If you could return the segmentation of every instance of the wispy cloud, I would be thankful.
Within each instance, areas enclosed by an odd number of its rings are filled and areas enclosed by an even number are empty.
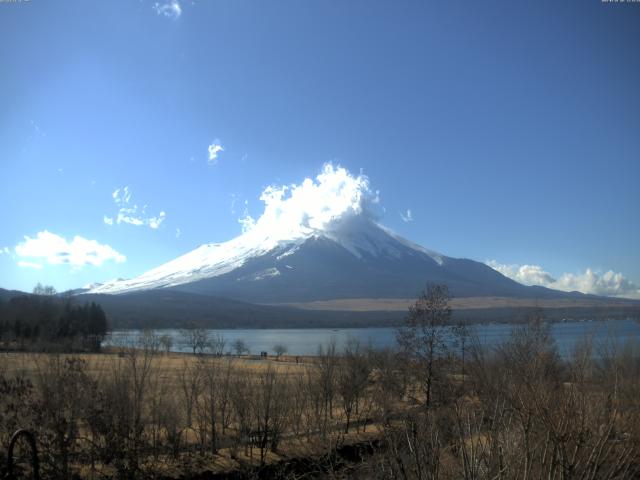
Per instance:
[[[176,19],[180,17],[182,13],[182,8],[178,0],[169,0],[171,1],[160,2],[156,2],[153,7],[157,14],[169,18]]]
[[[244,200],[244,211],[242,217],[239,218],[238,221],[240,223],[243,234],[251,230],[255,227],[256,221],[249,213],[248,208],[248,200]]]
[[[216,164],[218,160],[219,153],[224,151],[223,147],[218,139],[217,139],[208,146],[208,160],[210,164]]]
[[[130,202],[132,194],[131,193],[128,186],[116,189],[112,194],[112,198],[113,198],[116,204],[120,205],[127,204]]]
[[[540,266],[536,265],[501,264],[493,259],[485,263],[506,276],[525,285],[538,285],[564,291],[577,291],[588,294],[618,297],[636,298],[640,299],[640,286],[626,278],[623,274],[614,272],[610,270],[603,273],[587,268],[584,273],[563,273],[560,277],[555,278]]]
[[[175,234],[176,238],[179,238],[181,236],[181,232],[180,228],[176,228],[176,232]]]
[[[29,259],[17,261],[20,267],[41,268],[42,264],[33,263],[39,259],[51,265],[69,265],[75,268],[80,268],[86,265],[101,266],[104,262],[112,260],[118,263],[126,262],[126,257],[118,252],[110,246],[96,241],[86,239],[80,236],[75,236],[71,241],[46,230],[37,233],[34,238],[27,236],[15,248],[15,252],[19,257]]]
[[[231,196],[230,209],[231,214],[234,215],[236,214],[236,203],[238,202],[239,196],[239,195],[233,193],[229,196]]]
[[[5,254],[9,255],[10,253],[9,248],[5,246],[1,249],[0,250],[0,254]]]
[[[159,215],[156,217],[150,217],[148,220],[148,224],[150,228],[155,229],[159,228],[159,227],[164,220],[166,216],[166,212],[162,211],[160,211]]]
[[[161,210],[157,216],[147,215],[146,211],[148,206],[146,204],[140,209],[137,204],[131,204],[132,193],[128,186],[116,189],[112,194],[113,199],[118,209],[117,213],[114,217],[103,215],[103,222],[111,227],[114,223],[119,224],[124,223],[136,226],[147,226],[153,229],[158,229],[166,217],[166,212]]]
[[[412,222],[413,220],[412,213],[410,209],[407,209],[406,212],[399,212],[399,214],[403,222],[407,223],[408,222]]]
[[[29,122],[31,128],[29,132],[28,138],[29,140],[34,139],[40,137],[44,137],[47,135],[46,134],[36,122],[32,118]]]

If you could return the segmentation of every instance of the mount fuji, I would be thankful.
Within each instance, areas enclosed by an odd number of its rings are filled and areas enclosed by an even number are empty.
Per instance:
[[[270,231],[265,229],[255,228],[225,243],[202,245],[188,253],[130,280],[113,281],[90,289],[89,294],[123,294],[160,289],[217,296],[255,303],[281,304],[355,298],[414,298],[428,282],[447,284],[454,297],[491,297],[558,298],[574,295],[539,287],[524,286],[508,278],[486,265],[473,260],[452,258],[429,250],[401,237],[366,216],[353,215],[332,223],[324,228],[301,228]]]
[[[368,177],[351,175],[346,169],[326,164],[316,179],[307,178],[300,184],[267,187],[260,196],[265,209],[256,221],[247,214],[241,221],[244,233],[228,242],[205,244],[135,278],[92,285],[74,292],[102,303],[114,323],[120,326],[175,326],[186,321],[195,321],[211,326],[346,326],[380,324],[399,321],[409,305],[428,283],[446,284],[452,294],[454,313],[476,320],[512,320],[515,312],[541,307],[554,310],[556,319],[573,315],[583,319],[595,311],[610,316],[620,308],[619,315],[629,315],[626,301],[520,284],[481,262],[449,257],[427,249],[400,236],[379,223],[377,210],[379,203],[378,192],[370,190]]]

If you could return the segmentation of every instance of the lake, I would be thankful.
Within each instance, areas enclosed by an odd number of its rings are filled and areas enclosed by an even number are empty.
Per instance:
[[[273,354],[275,344],[282,344],[286,346],[288,355],[316,355],[319,345],[325,345],[334,340],[340,352],[351,338],[363,344],[379,348],[393,347],[396,343],[395,328],[378,328],[305,329],[304,329],[221,329],[209,330],[210,335],[221,334],[226,342],[226,350],[231,351],[233,342],[238,339],[243,340],[252,354],[259,354],[262,350]],[[577,342],[587,337],[593,338],[597,343],[611,341],[622,344],[630,340],[640,340],[640,323],[632,319],[624,320],[592,321],[570,321],[551,324],[551,332],[558,345],[560,353],[564,356],[570,354]],[[479,324],[470,327],[483,345],[496,346],[509,337],[513,324]],[[125,342],[136,342],[141,330],[116,330],[105,340],[104,345],[116,345]],[[185,352],[190,351],[179,329],[153,330],[157,335],[170,335],[173,339],[172,351]]]

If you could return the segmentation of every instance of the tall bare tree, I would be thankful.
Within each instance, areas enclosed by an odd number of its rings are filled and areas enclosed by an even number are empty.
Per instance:
[[[191,348],[194,355],[204,353],[206,349],[210,347],[210,341],[208,331],[192,323],[191,323],[181,332],[184,343],[190,348]]]
[[[365,351],[364,352],[358,341],[354,339],[350,339],[347,344],[342,361],[337,372],[337,390],[340,396],[342,407],[345,417],[345,426],[344,431],[348,434],[354,412],[358,414],[358,409],[368,383],[371,365]]]
[[[439,284],[429,284],[420,295],[414,304],[409,307],[409,311],[404,325],[397,330],[397,340],[401,348],[410,360],[416,362],[420,369],[425,398],[424,405],[427,409],[431,406],[433,394],[433,387],[435,376],[434,361],[446,352],[446,348],[444,327],[450,323],[452,312],[449,304],[450,298],[448,286]]]

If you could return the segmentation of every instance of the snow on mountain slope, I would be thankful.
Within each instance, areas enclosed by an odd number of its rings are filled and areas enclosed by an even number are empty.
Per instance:
[[[375,209],[378,202],[378,194],[370,189],[367,177],[363,175],[353,176],[346,169],[327,164],[315,180],[307,178],[299,185],[266,188],[260,198],[266,204],[262,214],[256,221],[247,215],[241,222],[245,228],[244,233],[232,240],[218,244],[205,244],[186,254],[130,280],[108,282],[90,290],[90,293],[122,293],[140,290],[173,287],[226,275],[264,256],[276,255],[278,261],[295,254],[307,242],[313,239],[324,239],[339,245],[357,259],[372,258],[382,256],[399,259],[409,250],[419,252],[432,258],[441,266],[444,257],[414,244],[398,236],[377,223]],[[275,271],[281,272],[273,265],[265,265],[266,272],[243,272],[246,278],[268,279],[278,275]]]
[[[205,244],[188,253],[130,280],[111,281],[92,289],[88,293],[118,294],[159,289],[169,289],[259,303],[298,302],[344,298],[413,298],[428,282],[447,283],[455,296],[537,296],[541,292],[514,282],[484,264],[470,260],[450,258],[422,247],[400,236],[378,223],[378,194],[369,188],[368,179],[362,175],[354,176],[342,168],[327,164],[315,179],[305,179],[302,184],[266,188],[260,197],[265,206],[262,214],[256,221],[248,215],[241,220],[245,232],[232,240],[218,244]]]
[[[243,265],[248,259],[262,255],[276,248],[279,242],[269,237],[258,239],[250,232],[227,242],[219,244],[205,244],[188,253],[145,273],[138,277],[133,279],[108,283],[91,290],[91,293],[122,293],[139,290],[169,287],[213,277],[227,273]]]
[[[384,256],[398,259],[402,257],[406,248],[428,255],[441,265],[444,257],[412,243],[370,220],[361,218],[351,218],[325,229],[302,228],[295,231],[289,230],[286,235],[263,234],[263,230],[253,229],[227,242],[219,244],[205,244],[188,253],[145,273],[134,279],[109,282],[91,289],[89,293],[105,293],[114,294],[151,289],[173,287],[227,274],[247,264],[248,260],[254,260],[264,256],[275,256],[278,261],[294,254],[309,239],[323,239],[334,242],[342,247],[358,259]],[[250,274],[254,281],[280,275],[279,269],[270,266],[268,269]],[[249,276],[244,276],[238,280],[247,280]]]

